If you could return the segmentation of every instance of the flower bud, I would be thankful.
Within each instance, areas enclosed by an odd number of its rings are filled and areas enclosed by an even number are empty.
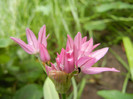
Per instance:
[[[50,60],[50,56],[48,52],[46,47],[42,44],[40,44],[40,58],[42,62],[48,62]]]

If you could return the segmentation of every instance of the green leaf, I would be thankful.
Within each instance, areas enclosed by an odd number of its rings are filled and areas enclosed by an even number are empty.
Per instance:
[[[127,3],[121,2],[117,1],[119,2],[108,3],[102,4],[101,5],[96,7],[96,11],[99,12],[104,12],[114,9],[133,9],[133,5]]]
[[[53,82],[51,81],[49,77],[46,78],[48,79],[46,79],[43,87],[44,99],[59,99],[59,96],[55,88],[55,86]]]
[[[11,44],[11,40],[8,38],[0,38],[0,48],[4,48],[9,46]]]
[[[104,21],[101,21],[97,20],[99,21],[95,21],[87,22],[84,26],[84,28],[89,31],[90,30],[104,30],[106,27],[106,25]]]
[[[22,88],[16,92],[13,98],[14,99],[41,99],[43,96],[42,92],[42,88],[39,86],[35,84],[31,84],[27,85]]]
[[[131,94],[125,93],[125,94],[119,91],[115,90],[101,90],[103,91],[98,91],[98,95],[99,95],[105,99],[133,99],[133,94]]]
[[[133,81],[133,46],[131,40],[130,41],[129,37],[123,37],[123,42],[125,49],[128,61],[130,69],[131,77]]]

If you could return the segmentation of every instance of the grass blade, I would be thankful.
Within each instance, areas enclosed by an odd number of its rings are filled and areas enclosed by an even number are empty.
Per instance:
[[[129,67],[128,66],[122,58],[110,48],[110,50],[109,50],[116,58],[128,71],[129,69]]]
[[[133,79],[133,51],[132,53],[133,49],[133,48],[131,40],[130,41],[129,37],[123,37],[123,42],[125,49],[128,61],[130,69],[131,77],[132,81]]]
[[[80,99],[81,96],[86,83],[86,79],[84,78],[83,78],[81,83],[80,86],[78,93],[77,99]]]

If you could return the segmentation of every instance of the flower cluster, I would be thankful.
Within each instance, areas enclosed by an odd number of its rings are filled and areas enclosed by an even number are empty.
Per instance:
[[[81,72],[85,73],[86,74],[95,74],[107,71],[120,72],[114,68],[96,67],[91,67],[106,54],[109,48],[107,47],[94,51],[93,51],[96,47],[100,45],[99,43],[95,45],[93,45],[93,38],[89,38],[91,39],[88,41],[86,36],[82,38],[81,34],[79,31],[73,40],[68,34],[67,39],[66,49],[62,48],[61,53],[59,54],[57,53],[56,63],[51,63],[51,66],[49,66],[45,64],[45,66],[47,74],[51,79],[54,83],[58,92],[61,93],[65,93],[69,88],[71,84],[71,78],[75,73],[77,74]],[[47,50],[47,39],[49,35],[47,37],[46,34],[46,27],[45,25],[39,30],[38,41],[34,34],[30,29],[26,29],[26,33],[28,42],[28,44],[17,38],[11,37],[12,41],[13,40],[21,46],[27,53],[32,54],[38,55],[39,52],[41,61],[45,63],[46,62],[50,60],[50,56]]]

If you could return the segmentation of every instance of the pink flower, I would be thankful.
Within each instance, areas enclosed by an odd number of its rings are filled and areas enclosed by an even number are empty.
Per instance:
[[[92,52],[96,47],[100,45],[99,43],[95,45],[93,45],[93,41],[92,37],[89,41],[85,41],[87,40],[87,37],[82,38],[81,33],[78,32],[78,33],[75,37],[73,42],[72,38],[68,35],[68,36],[66,48],[69,48],[72,53],[73,51],[74,55],[74,59],[76,67],[81,69],[82,72],[86,74],[95,74],[100,73],[105,71],[109,71],[120,72],[114,68],[110,68],[96,67],[92,67],[92,65],[93,65],[104,56],[107,52],[109,48],[108,47],[100,49],[101,50],[97,50],[93,52]]]
[[[93,45],[93,41],[92,37],[89,41],[87,41],[87,37],[82,38],[81,33],[79,33],[75,36],[74,40],[68,35],[67,43],[66,48],[66,50],[62,49],[61,54],[57,56],[56,61],[56,66],[55,64],[51,64],[51,67],[47,66],[46,67],[47,74],[52,70],[58,71],[62,71],[67,73],[71,73],[76,70],[78,69],[82,70],[80,71],[86,74],[95,74],[100,73],[105,71],[109,71],[120,72],[114,68],[110,68],[96,67],[91,67],[106,54],[109,48],[108,47],[100,49],[101,50],[97,50],[93,52],[94,49],[99,45],[101,44],[99,44]]]
[[[12,37],[10,37],[10,38],[20,45],[24,50],[25,51],[29,54],[35,54],[39,53],[39,50],[41,54],[40,57],[42,61],[46,61],[50,60],[50,57],[46,48],[47,46],[47,39],[49,35],[46,37],[46,27],[47,26],[43,25],[39,32],[38,39],[37,41],[37,39],[33,32],[28,28],[27,27],[26,32],[28,44],[27,44],[20,39]]]
[[[82,38],[81,35],[81,33],[79,33],[75,36],[74,40],[68,35],[67,43],[66,47],[66,51],[65,49],[62,49],[60,54],[57,54],[56,62],[55,64],[51,63],[51,67],[46,65],[45,66],[47,74],[51,79],[54,83],[58,92],[60,93],[64,93],[70,88],[71,78],[74,74],[81,71],[82,72],[86,74],[95,74],[100,73],[105,71],[109,71],[120,72],[114,68],[110,68],[96,67],[92,67],[92,65],[93,65],[107,53],[108,49],[108,47],[97,50],[93,52],[93,48],[94,49],[100,44],[93,45],[93,41],[92,37],[89,41],[87,41],[87,37]]]

